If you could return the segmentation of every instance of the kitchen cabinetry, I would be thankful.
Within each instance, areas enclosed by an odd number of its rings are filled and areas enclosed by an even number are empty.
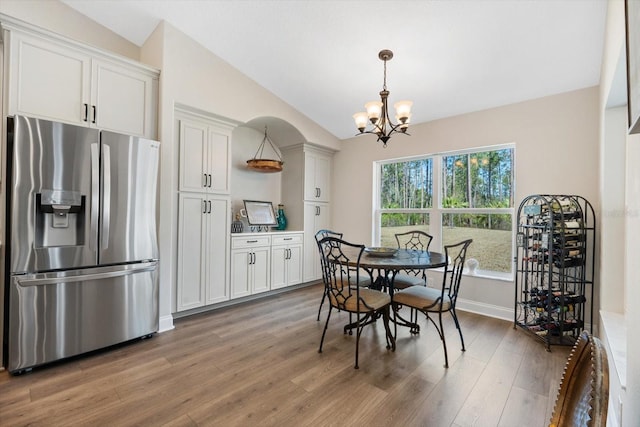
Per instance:
[[[229,299],[228,278],[229,249],[228,236],[230,213],[230,198],[223,196],[215,196],[198,193],[180,193],[179,198],[179,212],[177,285],[177,312],[204,306]]]
[[[305,232],[304,241],[304,280],[305,282],[310,281],[317,280],[322,278],[322,273],[320,263],[320,258],[315,237],[317,231],[323,229],[330,229],[329,212],[329,204],[324,203],[304,202],[304,228]]]
[[[6,64],[8,115],[18,114],[150,138],[156,139],[158,91],[158,71],[133,61],[88,47],[56,35],[32,32],[9,23],[3,23],[3,30]]]
[[[298,284],[302,282],[303,260],[303,233],[294,233],[281,235],[277,234],[272,236],[271,257],[271,290]]]
[[[330,189],[331,157],[326,154],[312,150],[306,150],[304,153],[304,165],[305,169],[304,176],[304,182],[305,200],[312,200],[322,202],[329,202],[330,198]]]
[[[267,235],[258,236],[254,235],[232,236],[231,263],[231,298],[236,298],[267,291],[270,289],[270,266],[271,236]]]
[[[230,137],[234,124],[223,122],[179,107],[176,111],[176,123],[179,151],[178,194],[179,194],[177,283],[175,307],[178,312],[226,301],[232,297],[230,286],[230,266],[233,262],[231,258],[230,239],[231,204],[229,190]],[[254,261],[258,261],[256,254]]]
[[[517,218],[517,251],[515,259],[516,280],[514,327],[520,327],[545,343],[549,351],[551,345],[573,345],[587,322],[593,323],[594,270],[595,238],[596,227],[594,211],[590,203],[582,197],[573,195],[533,195],[525,198],[520,205]]]
[[[331,194],[330,181],[333,151],[308,144],[303,144],[282,149],[283,156],[286,166],[282,173],[282,200],[287,208],[289,226],[293,229],[300,229],[304,231],[303,272],[303,282],[321,279],[320,261],[315,240],[315,233],[322,228],[331,228],[330,219],[330,198]]]
[[[230,190],[230,166],[231,156],[230,143],[232,127],[209,120],[200,119],[196,120],[183,117],[179,119],[180,157],[180,191],[192,191],[222,194],[228,194]]]

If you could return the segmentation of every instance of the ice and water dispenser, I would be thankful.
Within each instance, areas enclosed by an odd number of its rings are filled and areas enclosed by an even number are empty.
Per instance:
[[[40,193],[36,193],[36,243],[36,247],[82,246],[86,241],[84,236],[86,212],[86,197],[77,191],[47,190],[43,189]]]

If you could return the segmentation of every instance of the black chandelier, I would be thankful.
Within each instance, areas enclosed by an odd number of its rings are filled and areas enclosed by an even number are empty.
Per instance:
[[[368,133],[378,135],[377,141],[382,141],[384,148],[393,133],[398,133],[408,134],[406,132],[409,125],[411,114],[412,101],[400,101],[395,103],[397,125],[390,120],[388,110],[388,101],[389,92],[386,86],[386,63],[393,58],[393,51],[385,49],[379,52],[378,56],[384,63],[384,74],[383,89],[380,93],[381,101],[372,101],[365,104],[366,112],[360,112],[353,115],[357,127],[360,132],[358,135]],[[369,121],[374,127],[370,130],[365,130]]]

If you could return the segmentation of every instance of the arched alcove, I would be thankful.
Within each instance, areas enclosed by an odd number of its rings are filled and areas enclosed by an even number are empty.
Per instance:
[[[274,144],[281,148],[306,142],[306,138],[302,134],[297,128],[285,120],[275,117],[264,116],[255,118],[247,122],[242,126],[254,129],[262,134],[264,134],[265,125],[268,129],[268,134]]]
[[[297,128],[286,121],[276,117],[265,117],[255,118],[235,128],[232,135],[231,183],[232,209],[234,216],[243,205],[242,199],[271,201],[275,205],[281,202],[281,188],[282,182],[281,173],[263,173],[247,168],[247,161],[257,156],[257,158],[278,160],[282,156],[279,149],[306,142],[305,138]],[[264,138],[265,126],[267,127],[267,134],[275,146],[276,153],[267,145],[262,153],[257,153]],[[284,163],[283,168],[288,167]]]

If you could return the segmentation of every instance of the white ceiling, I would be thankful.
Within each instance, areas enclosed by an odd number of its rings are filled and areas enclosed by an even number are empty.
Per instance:
[[[356,132],[351,115],[362,110],[365,102],[379,99],[383,76],[383,63],[377,57],[381,49],[393,49],[394,57],[388,64],[387,86],[390,92],[390,103],[403,99],[414,100],[412,123],[418,123],[596,85],[599,83],[607,4],[606,0],[388,0],[382,1],[332,0],[62,0],[68,5],[138,45],[142,44],[161,20],[165,20],[194,39],[341,139],[353,136]]]

